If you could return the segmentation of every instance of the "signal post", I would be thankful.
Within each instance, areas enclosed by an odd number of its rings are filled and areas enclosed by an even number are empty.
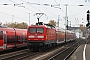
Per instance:
[[[87,14],[87,21],[88,23],[86,25],[89,29],[90,25],[90,11],[88,9]]]

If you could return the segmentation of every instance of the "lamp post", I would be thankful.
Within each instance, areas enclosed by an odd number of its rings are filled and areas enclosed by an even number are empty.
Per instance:
[[[68,22],[67,15],[67,6],[69,5],[65,4],[66,8],[66,12],[65,21],[65,43],[66,41],[66,37],[67,39],[66,34],[67,34],[66,30],[66,26],[69,26],[67,25],[66,24],[66,20]],[[67,29],[68,29],[68,28],[67,27]],[[67,24],[68,24],[68,23],[67,23]]]
[[[66,33],[67,35],[66,28],[68,31],[68,19],[67,12],[67,8],[68,4],[65,4],[66,8],[66,12],[65,21],[65,42],[67,37],[66,38]],[[77,5],[80,6],[85,6],[83,5]],[[67,23],[67,24],[66,25],[66,23]]]
[[[60,15],[58,15],[58,20],[57,25],[59,28],[59,19]]]
[[[12,16],[12,28],[14,28],[13,22],[14,16],[13,14]]]
[[[70,28],[71,26],[71,21],[67,21],[70,22]]]
[[[66,20],[68,22],[67,11],[67,8],[68,4],[65,4],[66,8],[66,13],[65,20],[65,30],[69,28],[66,28],[66,27],[68,24],[67,22],[67,25],[66,24]]]
[[[29,26],[30,24],[30,12],[29,14]]]

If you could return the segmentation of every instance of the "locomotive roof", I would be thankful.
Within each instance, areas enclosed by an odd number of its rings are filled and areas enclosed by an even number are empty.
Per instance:
[[[69,30],[65,30],[69,33],[76,33],[74,32]]]
[[[55,27],[57,31],[65,32],[65,30],[64,28],[59,27]],[[67,30],[66,31],[66,32],[71,33],[75,33],[73,31]]]
[[[37,27],[42,27],[51,28],[49,27],[55,28],[55,27],[51,25],[45,25],[47,24],[43,25],[33,25],[29,26],[30,28],[31,26],[34,27],[36,26]]]

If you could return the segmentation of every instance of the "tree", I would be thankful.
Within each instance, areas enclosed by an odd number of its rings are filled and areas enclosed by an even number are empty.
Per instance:
[[[13,28],[15,28],[26,29],[28,25],[28,24],[24,22],[20,23],[14,22],[16,23],[7,23],[3,25]]]
[[[81,23],[80,28],[83,33],[83,36],[85,36],[86,32],[86,27],[82,24]]]
[[[56,22],[53,20],[51,20],[50,19],[49,24],[56,26]]]
[[[23,22],[18,24],[17,23],[17,27],[22,29],[26,29],[28,25],[28,24]]]
[[[2,25],[2,22],[0,22],[0,25]]]

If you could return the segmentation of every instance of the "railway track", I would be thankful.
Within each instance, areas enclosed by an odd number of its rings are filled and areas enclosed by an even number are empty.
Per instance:
[[[0,55],[0,60],[21,60],[28,57],[33,57],[37,55],[37,56],[41,54],[42,53],[36,52],[32,52],[28,49],[24,49],[24,50],[17,51],[10,53],[8,53]]]
[[[13,57],[18,56],[22,54],[28,53],[26,52],[30,50],[27,49],[22,50],[13,52],[0,55],[0,60],[6,60]]]
[[[65,49],[56,54],[48,59],[49,60],[67,60],[78,47],[83,43],[85,43],[85,41],[80,41],[76,43],[69,47],[68,47]]]
[[[66,59],[74,52],[75,49],[72,49],[75,48],[74,46],[79,46],[79,43],[78,42],[80,42],[80,41],[74,41],[74,42],[70,42],[66,44],[63,44],[62,46],[60,45],[60,46],[58,46],[57,48],[50,48],[50,49],[48,49],[46,51],[43,52],[43,51],[40,51],[40,52],[30,52],[29,49],[24,49],[24,50],[21,50],[16,52],[8,53],[8,54],[2,54],[2,55],[0,55],[0,58],[1,60],[54,60],[54,59],[57,60],[59,56],[60,59],[59,60],[61,59],[61,60],[63,60],[63,58]],[[69,52],[68,54],[66,54],[68,52],[67,50],[72,51],[72,53]],[[63,58],[60,58],[61,54]],[[76,43],[77,45],[73,44]],[[73,46],[73,48],[71,48]],[[65,53],[66,55],[64,55]],[[73,45],[71,46],[71,45]],[[77,47],[76,48],[77,48]],[[67,51],[67,52],[66,52]],[[69,53],[70,53],[70,54]]]
[[[70,42],[66,44],[62,44],[64,45],[58,47],[54,49],[55,48],[51,49],[48,49],[50,50],[46,52],[41,54],[41,55],[34,56],[33,58],[30,57],[29,59],[32,60],[48,60],[52,57],[50,56],[53,56],[59,52],[60,52],[68,48],[70,47],[68,46],[70,46],[77,42],[78,41],[76,41],[72,42],[70,44]],[[28,60],[28,57],[27,59],[22,59],[24,60]],[[56,58],[56,60],[57,60],[57,59]],[[59,58],[59,60],[60,60],[60,59]],[[61,58],[61,60],[62,60],[62,59]]]
[[[0,55],[5,54],[11,53],[17,51],[24,50],[22,49],[27,49],[27,46],[24,47],[16,48],[7,49],[9,50],[0,51]]]
[[[72,49],[75,48],[75,45],[77,47],[79,46],[79,42],[81,42],[81,41],[75,41],[75,42],[68,43],[55,49],[51,50],[45,53],[45,54],[39,55],[34,57],[34,58],[31,58],[31,60],[64,60],[64,59],[67,59],[75,51],[75,49]],[[68,51],[70,51],[69,53]],[[62,56],[60,54],[62,54]],[[73,48],[70,47],[73,47]],[[72,53],[71,53],[72,50]],[[66,51],[67,51],[67,52]],[[67,52],[68,52],[68,53]],[[69,54],[70,53],[70,54]],[[66,55],[65,54],[66,54]],[[58,58],[57,58],[58,57]],[[25,60],[26,60],[26,59]]]

